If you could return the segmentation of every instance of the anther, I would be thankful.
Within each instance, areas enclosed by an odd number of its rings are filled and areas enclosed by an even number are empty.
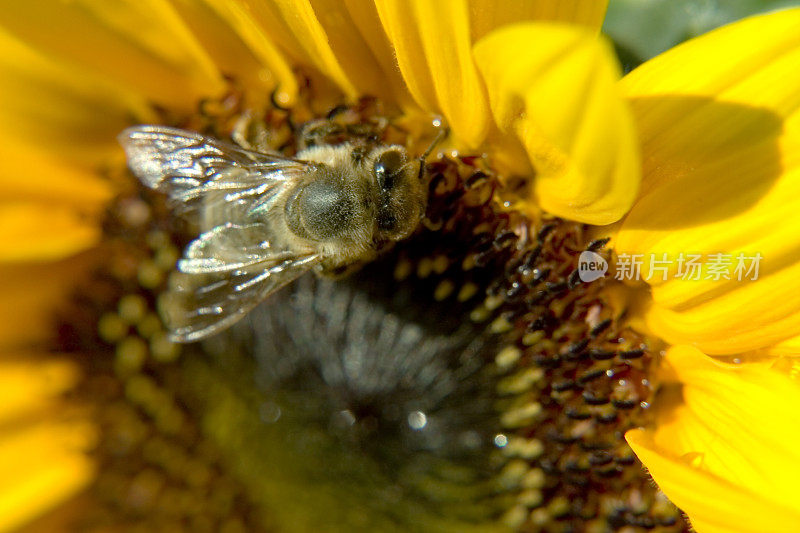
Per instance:
[[[635,350],[630,350],[619,352],[620,359],[627,360],[641,358],[645,353],[643,349],[633,349]]]
[[[582,395],[584,402],[589,405],[596,406],[608,404],[610,402],[609,398],[600,396],[595,396],[592,392],[588,391],[584,391]]]
[[[599,349],[593,349],[589,351],[590,357],[595,360],[599,361],[612,359],[616,354],[614,351],[603,350]]]
[[[597,337],[601,333],[607,329],[612,323],[612,319],[605,319],[593,327],[590,331],[590,337]]]
[[[597,239],[589,243],[586,249],[588,251],[595,251],[599,249],[604,247],[610,240],[610,238],[603,238]]]
[[[544,244],[544,242],[549,234],[556,228],[556,224],[545,224],[539,231],[537,235],[537,239],[540,244]]]

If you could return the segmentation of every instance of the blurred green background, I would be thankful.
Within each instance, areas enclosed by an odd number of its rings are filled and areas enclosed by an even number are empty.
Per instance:
[[[704,33],[714,28],[750,15],[766,12],[788,7],[800,6],[800,0],[610,0],[608,11],[603,30],[615,43],[625,70],[628,71],[645,60],[656,55],[685,40]]]

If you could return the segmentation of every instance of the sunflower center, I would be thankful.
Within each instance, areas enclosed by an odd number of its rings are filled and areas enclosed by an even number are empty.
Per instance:
[[[349,276],[338,280],[307,275],[266,301],[233,328],[203,342],[181,346],[170,343],[156,312],[156,301],[181,250],[196,234],[169,214],[160,195],[132,187],[117,202],[107,224],[109,260],[95,276],[62,326],[64,345],[84,354],[88,376],[83,393],[95,404],[103,437],[96,453],[101,468],[95,491],[98,506],[90,520],[104,524],[136,522],[161,530],[170,523],[198,530],[265,530],[422,531],[505,530],[602,531],[626,527],[675,531],[686,529],[678,512],[657,492],[622,437],[626,430],[648,423],[654,387],[647,376],[653,359],[642,336],[623,325],[608,304],[605,279],[583,284],[578,275],[578,255],[585,250],[607,257],[603,242],[589,242],[582,225],[547,216],[535,221],[507,207],[508,189],[502,187],[485,156],[442,156],[426,165],[430,201],[418,231]],[[321,131],[315,143],[334,144],[362,137],[418,149],[430,140],[412,138],[371,99],[325,112],[308,105],[290,111],[275,107],[243,117],[243,105],[235,95],[205,104],[197,115],[172,123],[224,139],[236,128],[242,139],[295,155],[299,126],[315,118],[337,127]]]

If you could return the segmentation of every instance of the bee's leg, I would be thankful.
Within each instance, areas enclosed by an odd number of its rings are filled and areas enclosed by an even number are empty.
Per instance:
[[[328,119],[318,119],[307,122],[303,125],[298,136],[298,151],[301,151],[312,146],[325,143],[327,137],[334,135],[343,133],[345,131],[342,125],[334,122]]]
[[[256,117],[251,110],[247,110],[237,119],[231,134],[232,138],[237,144],[246,149],[263,152],[270,152],[272,149],[268,141],[268,132],[263,121]]]
[[[349,264],[333,266],[327,266],[323,263],[320,269],[316,271],[317,275],[330,279],[337,280],[346,278],[358,271],[365,266],[371,257],[370,258],[359,260]]]
[[[419,172],[418,179],[422,180],[424,173],[425,165],[425,161],[435,148],[443,139],[449,135],[450,129],[441,117],[436,117],[431,123],[434,128],[436,128],[437,133],[432,142],[422,155],[418,158],[419,162]]]
[[[250,111],[243,112],[235,122],[231,135],[232,139],[243,148],[252,150],[252,146],[248,140],[248,134],[253,118]]]

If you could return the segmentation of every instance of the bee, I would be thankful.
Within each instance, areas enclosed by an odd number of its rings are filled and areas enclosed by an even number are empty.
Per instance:
[[[268,296],[308,271],[332,275],[354,264],[374,258],[381,250],[412,233],[422,218],[427,204],[427,186],[423,183],[424,161],[438,139],[420,159],[411,158],[404,147],[367,141],[310,146],[289,157],[276,152],[251,150],[189,131],[156,125],[141,125],[124,130],[119,137],[131,171],[147,187],[166,193],[171,211],[199,227],[199,235],[188,244],[158,305],[174,342],[190,342],[203,339],[232,325]]]

